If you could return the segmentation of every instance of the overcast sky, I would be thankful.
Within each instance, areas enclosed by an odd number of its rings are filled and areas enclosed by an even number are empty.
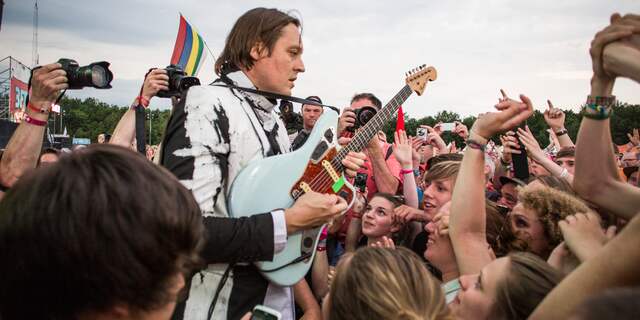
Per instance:
[[[234,21],[248,9],[261,6],[297,11],[304,24],[303,38],[306,72],[299,76],[293,93],[298,96],[319,95],[326,104],[345,107],[354,93],[366,91],[376,93],[385,104],[404,84],[404,72],[422,64],[433,65],[438,71],[438,80],[429,84],[424,96],[411,96],[403,109],[413,117],[433,115],[442,110],[454,111],[464,116],[490,111],[496,102],[501,88],[513,95],[524,93],[531,97],[537,109],[543,110],[549,97],[558,106],[577,109],[588,93],[591,64],[587,49],[594,34],[607,25],[611,12],[640,13],[640,0],[509,1],[505,0],[451,1],[280,1],[171,1],[113,0],[107,1],[39,0],[39,58],[41,64],[52,62],[61,57],[74,58],[82,65],[101,60],[111,61],[115,79],[111,90],[86,89],[67,93],[79,97],[93,96],[111,104],[128,105],[137,94],[147,68],[169,64],[177,32],[180,11],[201,34],[214,54],[218,54]],[[5,4],[0,39],[0,58],[10,55],[30,66],[32,60],[33,0],[7,0]],[[622,102],[640,103],[640,88],[634,82],[624,79],[618,81],[614,92]],[[209,55],[199,74],[203,84],[213,80],[213,58]],[[151,107],[162,108],[169,106],[166,100],[154,98]]]

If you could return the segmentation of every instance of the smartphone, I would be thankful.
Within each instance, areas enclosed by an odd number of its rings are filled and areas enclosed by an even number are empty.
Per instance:
[[[262,305],[256,305],[253,310],[251,320],[280,320],[282,316],[281,315],[278,311]]]
[[[526,182],[528,181],[529,177],[529,169],[528,158],[526,150],[524,146],[517,135],[516,136],[517,140],[520,147],[520,154],[512,153],[512,158],[514,170],[514,177]],[[519,127],[524,129],[526,126],[526,122]]]
[[[446,131],[453,131],[455,128],[456,124],[454,123],[442,123],[440,126],[440,127],[443,132]]]
[[[427,129],[423,128],[417,128],[416,135],[418,138],[424,141],[426,141],[427,137]]]

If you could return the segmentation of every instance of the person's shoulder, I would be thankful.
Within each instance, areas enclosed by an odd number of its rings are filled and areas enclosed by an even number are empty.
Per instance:
[[[227,104],[236,102],[240,100],[229,88],[213,85],[205,85],[201,86],[195,86],[190,88],[187,93],[185,103],[188,110],[196,106],[210,106],[214,105],[224,108]]]

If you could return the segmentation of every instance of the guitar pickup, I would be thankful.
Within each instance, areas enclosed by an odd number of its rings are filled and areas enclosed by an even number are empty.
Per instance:
[[[324,134],[325,139],[330,143],[334,142],[333,141],[333,133],[331,129],[327,129]]]
[[[311,159],[315,161],[316,161],[320,160],[328,148],[328,144],[326,142],[322,141],[316,146],[311,156]]]

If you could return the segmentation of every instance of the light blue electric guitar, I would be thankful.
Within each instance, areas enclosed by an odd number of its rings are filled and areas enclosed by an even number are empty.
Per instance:
[[[427,83],[436,79],[437,75],[435,68],[424,65],[407,73],[406,84],[394,98],[357,132],[348,145],[338,150],[337,133],[338,115],[331,111],[326,112],[319,118],[305,144],[294,152],[266,158],[251,163],[240,172],[232,184],[228,204],[229,213],[233,217],[242,217],[271,211],[275,209],[291,207],[297,198],[311,190],[322,193],[332,193],[342,197],[349,203],[349,207],[353,204],[355,191],[353,186],[343,176],[342,161],[350,151],[361,151],[378,131],[391,119],[395,116],[400,105],[415,91],[418,95],[422,94]],[[286,247],[282,252],[274,255],[273,261],[255,262],[262,274],[273,283],[283,286],[290,286],[296,283],[306,275],[313,261],[322,226],[289,235]]]

